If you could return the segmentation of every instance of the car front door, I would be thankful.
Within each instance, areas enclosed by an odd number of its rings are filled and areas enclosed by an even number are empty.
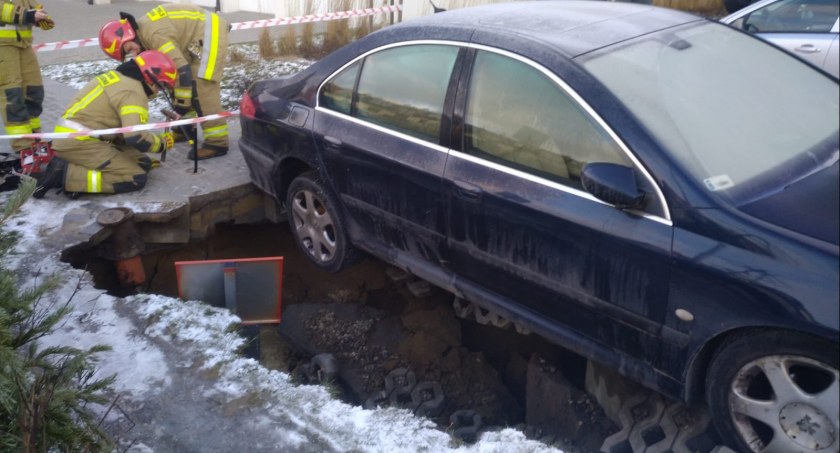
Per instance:
[[[781,0],[750,11],[732,22],[731,25],[759,36],[787,50],[797,56],[829,72],[838,78],[837,63],[838,57],[836,43],[838,32],[838,15],[840,15],[840,4],[835,0]]]
[[[448,149],[440,144],[441,125],[452,73],[458,60],[459,48],[453,45],[417,44],[392,46],[372,52],[340,70],[322,85],[315,118],[314,137],[321,151],[327,173],[348,212],[352,226],[350,233],[353,242],[372,253],[389,256],[389,260],[416,270],[420,274],[429,266],[439,266],[445,257],[444,217],[441,182]]]
[[[666,308],[672,228],[664,203],[651,184],[647,212],[628,212],[599,201],[580,187],[581,168],[588,162],[608,162],[636,168],[642,179],[651,179],[617,139],[561,80],[540,67],[514,55],[478,48],[470,71],[464,70],[468,87],[456,103],[455,123],[463,122],[461,141],[452,148],[444,176],[449,198],[449,242],[459,287],[470,300],[496,307],[516,320],[529,320],[568,346],[614,360],[615,349],[653,363],[659,348],[658,337]]]

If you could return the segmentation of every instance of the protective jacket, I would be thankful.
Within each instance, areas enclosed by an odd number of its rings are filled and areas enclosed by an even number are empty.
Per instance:
[[[171,57],[178,69],[178,81],[175,91],[176,105],[189,111],[191,104],[193,77],[217,83],[221,83],[227,50],[229,28],[227,22],[214,13],[193,5],[160,5],[137,19],[137,37],[142,47],[148,50],[157,50]]]
[[[146,181],[146,173],[151,169],[151,159],[141,153],[162,151],[165,147],[159,136],[148,131],[135,131],[122,134],[96,137],[86,136],[53,140],[55,154],[68,161],[64,187],[67,192],[110,193],[125,192],[142,188]],[[148,95],[143,82],[116,71],[110,71],[96,77],[77,93],[55,127],[55,132],[68,132],[106,129],[146,124],[148,120]]]
[[[30,47],[32,43],[32,28],[34,24],[33,14],[36,4],[28,0],[4,0],[2,4],[2,11],[0,11],[0,45],[9,45],[24,48]]]
[[[116,71],[110,71],[96,77],[77,93],[56,126],[56,132],[71,132],[81,130],[97,130],[140,125],[148,123],[148,98],[141,82]],[[93,140],[116,141],[121,135],[125,144],[143,152],[157,152],[162,144],[158,136],[147,131],[135,131],[117,135],[109,135],[98,137],[78,137],[66,140]],[[118,111],[118,116],[113,115]]]

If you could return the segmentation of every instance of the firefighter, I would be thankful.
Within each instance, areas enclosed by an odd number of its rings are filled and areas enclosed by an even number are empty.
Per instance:
[[[0,109],[5,127],[5,133],[11,135],[37,133],[41,131],[40,117],[44,98],[44,89],[39,65],[32,46],[32,31],[33,25],[44,30],[50,30],[56,25],[39,3],[35,4],[29,0],[0,0],[0,70]],[[21,150],[31,148],[33,139],[16,139],[11,142],[11,149],[15,155],[10,156],[0,153],[0,161],[17,162]]]
[[[222,112],[220,85],[227,55],[229,24],[216,14],[195,6],[174,4],[158,6],[136,20],[129,14],[121,13],[122,20],[107,22],[99,31],[99,43],[105,53],[118,61],[147,49],[157,50],[170,56],[178,68],[178,81],[175,90],[175,106],[177,114],[184,115],[193,111],[203,116]],[[228,127],[225,118],[201,123],[203,143],[198,149],[198,159],[205,159],[225,155],[229,150]],[[195,158],[190,151],[189,158]]]
[[[147,175],[155,162],[143,152],[157,153],[171,148],[174,143],[171,132],[133,131],[117,135],[93,136],[81,136],[54,140],[52,145],[55,155],[43,173],[36,175],[38,186],[33,196],[41,199],[49,189],[60,188],[73,199],[82,193],[123,193],[141,189],[146,185]],[[55,132],[74,132],[118,128],[145,124],[148,119],[148,100],[156,95],[161,87],[170,91],[174,89],[177,71],[175,64],[168,56],[156,51],[144,51],[135,58],[120,65],[116,69],[97,76],[78,92],[56,124]]]

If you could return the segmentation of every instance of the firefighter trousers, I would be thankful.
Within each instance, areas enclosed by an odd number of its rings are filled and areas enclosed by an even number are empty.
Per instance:
[[[220,77],[216,77],[220,81],[216,81],[195,77],[195,95],[201,109],[201,114],[205,116],[222,112]],[[227,120],[223,119],[208,121],[201,123],[202,136],[204,145],[209,145],[217,151],[228,151],[229,143]],[[219,64],[223,65],[227,58],[228,34],[226,30],[217,37],[218,42],[214,54],[214,60]],[[198,75],[202,64],[200,60],[196,59],[190,63],[190,69],[194,75]],[[218,73],[225,68],[219,67],[213,72]]]
[[[200,79],[196,79],[196,85],[197,97],[203,116],[219,113],[223,111],[220,98],[221,94],[220,83],[208,80]],[[228,129],[226,118],[220,119],[202,122],[200,126],[202,131],[203,144],[207,145],[211,145],[217,149],[227,151],[229,146]]]
[[[68,162],[64,180],[64,190],[68,192],[97,193],[122,193],[140,190],[145,186],[152,162],[148,156],[131,147],[114,144],[87,136],[83,141],[73,138],[55,140],[52,145],[56,155]]]
[[[44,88],[39,65],[35,53],[31,47],[21,47],[3,44],[0,48],[0,110],[5,128],[5,133],[11,135],[26,134],[41,131],[40,117],[44,98]],[[30,147],[33,140],[29,139],[16,139],[11,141],[11,149],[16,152]]]

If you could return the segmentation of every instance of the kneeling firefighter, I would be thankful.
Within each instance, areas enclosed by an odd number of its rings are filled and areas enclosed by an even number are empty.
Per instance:
[[[40,199],[51,188],[62,189],[72,198],[82,193],[121,193],[135,191],[144,187],[154,161],[143,152],[159,153],[173,147],[172,132],[136,131],[116,135],[72,137],[54,140],[52,145],[56,156],[38,178],[38,186],[33,196]],[[125,62],[112,71],[99,75],[77,93],[55,127],[55,132],[74,132],[118,128],[145,124],[148,119],[148,100],[157,94],[159,89],[174,90],[177,68],[169,57],[157,51],[144,51],[132,60]]]

